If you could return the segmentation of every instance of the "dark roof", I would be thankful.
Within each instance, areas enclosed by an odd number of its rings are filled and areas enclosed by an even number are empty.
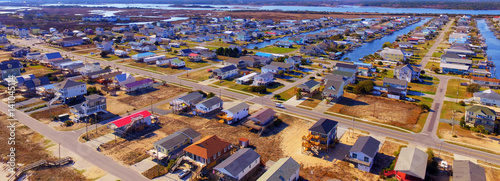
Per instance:
[[[150,83],[154,81],[152,80],[148,78],[149,79],[145,79],[138,81],[126,84],[125,83],[125,87],[129,88],[134,87],[148,83]]]
[[[193,139],[201,135],[201,134],[190,128],[184,128],[170,135],[155,142],[154,145],[160,145],[165,148],[168,149],[170,149],[179,144],[185,142],[186,139]]]
[[[214,97],[213,97],[209,99],[207,99],[199,103],[200,104],[204,105],[205,107],[210,108],[215,105],[220,103],[224,101],[220,98],[216,96]]]
[[[357,69],[357,65],[351,64],[337,62],[335,66],[338,67],[346,68],[351,69]]]
[[[17,68],[21,68],[22,66],[21,62],[18,60],[10,60],[6,61],[0,62],[0,70],[5,70]]]
[[[310,80],[306,82],[298,86],[298,87],[303,88],[311,89],[313,87],[318,85],[320,83],[314,80]]]
[[[453,181],[486,181],[486,177],[485,170],[484,168],[467,160],[454,160],[453,163]]]
[[[70,59],[62,59],[64,60],[59,60],[51,62],[51,64],[55,65],[56,66],[60,64],[71,62],[73,61]]]
[[[376,154],[378,151],[380,143],[379,141],[370,136],[361,136],[363,137],[359,137],[353,146],[352,148],[351,146],[350,152],[360,152],[372,158],[374,158]]]
[[[185,102],[192,102],[190,103],[195,104],[198,102],[193,102],[193,100],[201,99],[200,100],[203,98],[203,95],[197,91],[190,93],[184,96],[179,98],[181,100]]]
[[[93,77],[91,76],[103,74],[113,71],[110,69],[104,69],[97,71],[88,73],[86,76],[89,77]]]
[[[346,81],[339,76],[338,75],[337,79],[327,79],[325,86],[323,90],[323,95],[336,95],[339,91],[343,91],[342,83],[343,85],[344,83]]]
[[[215,70],[213,71],[217,71],[218,70],[222,73],[234,70],[235,69],[236,69],[238,68],[234,65],[229,65]]]
[[[255,113],[251,116],[250,115],[249,119],[254,119],[262,122],[267,120],[274,116],[276,113],[273,109],[269,108],[265,109],[262,109],[259,111]]]
[[[70,79],[67,79],[62,82],[57,84],[56,84],[55,88],[56,87],[59,89],[63,89],[72,87],[76,86],[85,85],[87,84],[83,82],[77,82]]]
[[[339,75],[347,77],[351,77],[355,75],[355,72],[350,72],[344,71],[336,70],[332,72],[332,74],[337,75]]]
[[[331,130],[335,128],[338,123],[338,122],[328,119],[324,118],[320,118],[314,125],[309,128],[309,131],[311,131],[324,134],[328,134]]]
[[[53,59],[62,58],[61,54],[59,52],[56,52],[52,53],[48,53],[44,55],[49,59]]]
[[[195,138],[201,136],[201,134],[194,130],[190,128],[184,128],[182,129],[181,129],[177,132],[181,132],[187,136],[194,139]]]
[[[181,52],[186,53],[190,53],[193,51],[190,49],[182,49]]]
[[[215,169],[220,171],[224,170],[228,172],[230,176],[234,178],[238,176],[239,172],[240,173],[250,166],[252,163],[260,158],[260,157],[261,156],[252,149],[248,148],[244,148],[239,150],[235,153],[219,164],[213,169]]]
[[[386,83],[401,85],[407,85],[407,82],[405,80],[401,80],[392,78],[384,78],[383,82]]]
[[[242,102],[228,109],[227,110],[232,113],[237,113],[242,110],[244,109],[248,109],[249,107],[249,105],[244,102]]]

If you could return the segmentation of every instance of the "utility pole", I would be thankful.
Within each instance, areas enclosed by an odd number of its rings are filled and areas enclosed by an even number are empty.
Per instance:
[[[96,136],[98,132],[97,121],[97,116],[96,118],[97,114],[95,112],[94,114],[94,118],[96,129]]]
[[[60,143],[59,142],[59,161],[61,158],[60,152],[61,153],[60,147]]]
[[[90,140],[88,136],[88,126],[89,118],[87,118],[86,129],[86,133],[87,137],[86,135],[87,140]]]
[[[353,138],[354,132],[354,121],[355,121],[353,116],[352,120],[353,126],[352,127],[351,138]]]

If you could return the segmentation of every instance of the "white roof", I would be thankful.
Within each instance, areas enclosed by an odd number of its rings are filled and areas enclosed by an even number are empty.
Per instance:
[[[455,64],[441,63],[440,66],[442,68],[458,69],[461,70],[468,70],[469,68],[469,66],[465,65]]]
[[[252,78],[258,74],[256,72],[252,72],[254,73],[251,73],[237,79],[236,80],[248,81]]]
[[[387,47],[383,49],[380,53],[385,54],[398,54],[403,55],[403,52],[399,49],[395,49],[387,48]]]

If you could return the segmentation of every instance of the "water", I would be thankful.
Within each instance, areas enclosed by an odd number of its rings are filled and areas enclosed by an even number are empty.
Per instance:
[[[153,21],[150,21],[146,22],[138,22],[122,23],[115,23],[115,25],[131,25],[129,24],[143,25],[153,23]],[[170,19],[160,20],[161,21],[169,22],[170,21],[177,21],[190,19],[187,17],[171,17]]]
[[[205,10],[272,10],[295,11],[316,11],[339,12],[357,12],[380,13],[398,13],[421,14],[464,14],[477,15],[481,14],[494,15],[500,15],[500,10],[467,10],[445,9],[417,8],[396,8],[364,6],[337,6],[333,7],[317,6],[262,6],[240,5],[209,5],[213,8],[180,7],[170,7],[171,4],[45,4],[42,6],[75,6],[75,5],[87,7],[103,7],[126,8],[144,8],[153,9],[176,10],[182,9]]]
[[[477,20],[477,24],[478,28],[479,29],[482,36],[486,39],[485,43],[488,45],[488,49],[486,51],[488,57],[491,57],[490,61],[494,61],[495,65],[500,65],[500,40],[496,38],[497,37],[493,35],[495,34],[490,30],[488,25],[487,24],[485,19],[479,19],[481,20]],[[498,79],[500,69],[497,68],[495,74]]]
[[[375,40],[371,42],[366,43],[361,46],[356,48],[352,51],[349,52],[342,57],[341,60],[346,57],[350,58],[351,61],[358,61],[358,60],[366,55],[374,53],[378,50],[382,49],[382,47],[383,43],[388,42],[393,42],[396,40],[397,36],[409,33],[412,30],[419,26],[421,26],[431,19],[432,18],[426,18],[421,21],[412,25],[406,27],[389,35],[387,35],[380,39]]]

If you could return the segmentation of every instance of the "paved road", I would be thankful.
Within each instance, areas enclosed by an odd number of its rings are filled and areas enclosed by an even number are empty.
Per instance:
[[[436,50],[439,45],[444,39],[446,33],[450,28],[454,21],[453,19],[451,22],[450,20],[444,29],[443,29],[433,45],[428,52],[423,58],[421,62],[420,61],[421,69],[423,70],[429,61],[433,54]]]
[[[438,139],[435,133],[441,109],[442,100],[435,99],[432,108],[434,111],[429,117],[422,133],[414,134],[406,133],[361,122],[354,122],[354,128],[370,132],[370,134],[388,136],[422,146],[429,147],[478,159],[497,164],[500,164],[500,157],[497,155],[476,150],[458,146],[444,142]],[[73,56],[77,59],[84,60],[91,60],[99,62],[103,65],[108,65],[114,67],[118,67],[122,70],[128,72],[151,76],[152,78],[159,79],[172,83],[177,83],[191,87],[196,90],[202,90],[219,94],[241,100],[245,100],[257,104],[262,104],[273,108],[274,104],[269,98],[269,96],[259,97],[249,96],[226,90],[203,85],[188,81],[183,81],[174,76],[157,74],[142,70],[129,68],[114,62],[110,62],[93,59],[79,55],[66,52],[60,52],[64,55]],[[323,114],[295,107],[287,106],[282,111],[297,115],[308,117],[315,119],[323,118],[327,118],[335,120],[339,122],[340,126],[347,127],[352,127],[353,123],[352,120],[346,119],[339,117]],[[131,174],[136,174],[136,172],[130,173],[130,169],[123,166],[117,167],[109,168],[108,160],[114,163],[113,161],[106,157],[108,159],[103,159],[98,163],[93,163],[97,166],[115,175],[120,176]],[[62,139],[55,135],[64,135],[60,132],[56,133],[53,129],[46,125],[40,123],[36,125],[27,125],[30,127],[36,126],[35,130],[41,133],[42,135],[49,134],[48,138],[56,137],[56,140]],[[441,80],[436,97],[444,97],[446,90],[447,80],[446,76],[438,76]],[[40,49],[50,52],[55,52],[55,50],[49,49],[38,45],[34,47]],[[28,42],[21,40],[23,45],[32,45],[33,42]],[[84,153],[76,152],[85,156],[86,160],[88,153]],[[443,39],[441,34],[438,40]],[[427,62],[424,57],[423,64]],[[3,103],[1,107],[7,107]],[[78,141],[69,139],[73,142]],[[439,44],[437,40],[435,45]],[[134,177],[125,177],[129,179]],[[100,156],[105,156],[98,154]]]

